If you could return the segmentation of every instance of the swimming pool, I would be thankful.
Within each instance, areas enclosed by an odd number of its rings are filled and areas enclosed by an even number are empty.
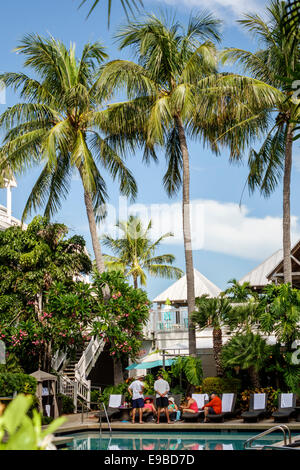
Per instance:
[[[111,450],[115,451],[122,450],[142,450],[146,451],[161,450],[168,450],[172,451],[181,450],[193,451],[212,450],[243,450],[243,445],[246,440],[258,434],[259,432],[253,432],[221,430],[221,431],[190,432],[158,433],[148,432],[136,433],[130,432],[126,433],[114,432],[111,438],[108,433],[102,433],[102,438],[98,432],[88,432],[64,437],[72,437],[72,440],[63,446],[67,450]],[[274,433],[259,440],[259,444],[271,445],[282,440],[282,434],[278,433]],[[294,435],[299,435],[299,432]]]

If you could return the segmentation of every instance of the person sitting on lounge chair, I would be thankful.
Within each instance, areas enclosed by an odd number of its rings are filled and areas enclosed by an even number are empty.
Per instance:
[[[143,413],[147,413],[148,414],[153,413],[153,415],[157,415],[157,411],[153,403],[153,399],[149,397],[146,397],[144,400],[144,404]]]
[[[198,413],[198,406],[196,400],[193,399],[191,394],[187,394],[186,397],[186,402],[183,406],[181,410],[183,415],[183,413],[190,413],[194,414]]]
[[[171,421],[176,421],[180,420],[180,415],[181,413],[178,408],[173,397],[170,397],[169,400],[169,404],[168,408],[169,414]]]
[[[207,415],[210,414],[217,415],[222,413],[222,400],[218,397],[216,393],[212,393],[210,398],[211,398],[210,402],[209,402],[203,407],[205,415],[205,417],[204,422],[208,422]]]

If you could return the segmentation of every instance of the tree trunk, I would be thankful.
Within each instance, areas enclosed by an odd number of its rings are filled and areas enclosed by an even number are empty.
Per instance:
[[[291,182],[292,160],[293,131],[293,127],[290,123],[288,126],[286,142],[285,158],[284,173],[283,196],[283,246],[284,268],[284,282],[292,284],[292,274],[291,251],[291,215],[290,202]]]
[[[213,349],[214,357],[216,365],[216,369],[217,375],[218,377],[222,377],[224,373],[221,360],[222,345],[222,332],[221,328],[214,328],[213,331]]]
[[[138,281],[137,276],[134,275],[133,278],[134,288],[137,289],[138,289]]]
[[[96,266],[99,274],[103,273],[105,269],[104,263],[101,251],[101,248],[97,232],[97,229],[93,205],[91,194],[84,190],[84,197],[87,215],[89,223],[90,233],[91,235],[93,248],[96,262]]]
[[[123,383],[124,380],[122,363],[121,359],[117,358],[115,358],[113,359],[114,369],[114,384],[115,386],[120,384]]]
[[[251,382],[254,388],[260,388],[261,386],[260,381],[259,374],[255,369],[253,366],[249,368],[249,374]]]
[[[101,248],[97,232],[96,220],[93,206],[93,202],[91,193],[85,189],[83,176],[81,167],[79,170],[84,190],[84,200],[88,219],[90,232],[92,241],[93,248],[96,264],[97,270],[101,275],[105,271],[105,267],[104,262],[102,255]]]
[[[192,315],[195,310],[195,297],[194,274],[192,244],[191,231],[190,208],[190,179],[189,156],[185,133],[181,119],[178,115],[175,120],[178,130],[180,145],[183,161],[183,199],[182,203],[183,225],[184,246],[185,254],[187,289],[188,317],[188,322],[189,352],[190,356],[196,357],[196,336],[195,327],[192,321]]]

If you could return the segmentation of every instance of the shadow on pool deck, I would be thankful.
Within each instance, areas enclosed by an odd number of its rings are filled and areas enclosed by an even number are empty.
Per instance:
[[[236,419],[224,422],[225,423],[171,423],[173,424],[161,423],[158,425],[155,423],[132,424],[128,422],[113,421],[111,424],[112,430],[125,431],[151,431],[155,430],[171,432],[184,431],[225,430],[253,430],[262,431],[271,428],[277,424],[271,418],[269,419],[263,420],[258,423],[243,423],[243,419]],[[91,414],[88,418],[86,414],[84,414],[83,422],[81,413],[79,414],[66,416],[67,420],[56,432],[55,434],[89,430],[99,430],[99,424],[98,419]],[[291,431],[300,431],[300,422],[290,421],[288,425]],[[102,421],[102,430],[109,430],[108,424]]]

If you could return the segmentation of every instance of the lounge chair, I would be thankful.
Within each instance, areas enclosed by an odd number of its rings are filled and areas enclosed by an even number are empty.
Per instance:
[[[273,413],[272,416],[273,417],[275,422],[288,421],[291,416],[295,413],[296,409],[296,394],[290,393],[280,393],[278,399],[278,410]]]
[[[233,416],[234,411],[236,402],[236,394],[232,393],[225,393],[223,394],[222,395],[222,413],[217,415],[213,414],[208,414],[207,417],[211,421],[217,421],[224,422],[225,418],[229,418]]]
[[[250,402],[249,411],[244,412],[241,416],[244,420],[244,422],[249,421],[255,420],[256,422],[266,414],[267,406],[267,394],[265,393],[255,393],[257,394],[252,394],[250,397]]]
[[[186,412],[182,414],[181,418],[185,421],[197,421],[201,419],[201,417],[203,421],[204,417],[204,410],[201,409],[204,407],[206,400],[207,402],[209,398],[207,394],[193,394],[192,397],[197,403],[199,409],[198,413],[192,413]]]
[[[124,397],[123,395],[112,394],[109,398],[109,402],[106,412],[107,410],[107,415],[109,420],[115,418],[120,412],[120,408],[124,401]],[[104,410],[103,410],[99,412],[99,420],[102,419],[106,419],[106,414]]]

